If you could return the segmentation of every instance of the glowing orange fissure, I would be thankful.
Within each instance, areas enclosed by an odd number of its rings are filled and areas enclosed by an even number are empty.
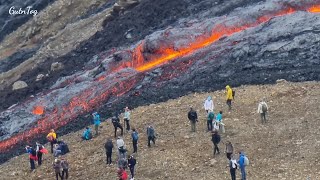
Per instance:
[[[157,58],[145,63],[142,55],[140,55],[135,59],[131,60],[134,62],[140,62],[134,65],[136,70],[141,72],[149,70],[157,66],[180,57],[190,54],[198,50],[206,47],[212,44],[221,38],[225,36],[229,36],[235,33],[239,32],[266,22],[270,20],[270,19],[274,17],[286,15],[291,14],[298,11],[292,8],[287,8],[273,14],[265,15],[258,18],[255,22],[248,24],[244,24],[240,26],[236,27],[227,27],[223,24],[217,25],[215,29],[213,29],[209,37],[199,37],[195,42],[191,43],[189,47],[185,48],[182,48],[178,50],[168,49],[161,50],[162,54],[161,57]],[[314,6],[306,10],[313,13],[320,12],[320,5],[318,6]],[[138,46],[135,51],[136,55],[137,54],[141,53],[141,46]]]
[[[77,117],[79,112],[75,112],[79,107],[86,112],[91,110],[112,95],[120,96],[128,91],[134,86],[138,79],[132,78],[125,81],[119,82],[110,89],[106,90],[97,96],[88,101],[92,94],[91,90],[85,91],[78,96],[72,98],[69,104],[59,109],[55,108],[51,114],[37,121],[37,127],[18,134],[11,137],[10,138],[0,142],[0,152],[6,151],[12,148],[16,144],[22,141],[28,141],[37,135],[40,135],[47,132],[51,129],[62,127]],[[170,48],[161,50],[161,57],[146,62],[143,55],[143,43],[139,44],[135,49],[132,61],[128,62],[121,62],[122,64],[114,69],[112,70],[118,70],[125,67],[132,67],[139,71],[146,71],[159,65],[180,57],[187,55],[212,44],[224,36],[229,36],[233,34],[258,25],[265,22],[269,21],[272,17],[286,15],[295,12],[296,10],[288,8],[275,13],[259,17],[256,21],[250,24],[246,24],[236,27],[226,27],[222,24],[217,26],[211,33],[210,37],[200,37],[193,43],[191,43],[189,47],[176,50],[170,49]],[[34,114],[40,115],[44,113],[44,108],[38,105],[33,111]],[[320,6],[314,6],[308,9],[309,12],[316,13],[320,12]],[[104,76],[97,79],[99,81],[103,81],[107,78]]]

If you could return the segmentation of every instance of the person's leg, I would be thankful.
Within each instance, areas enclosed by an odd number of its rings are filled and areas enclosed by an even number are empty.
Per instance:
[[[209,122],[209,120],[207,120],[207,127],[208,131],[210,131]]]
[[[263,114],[264,113],[260,113],[261,118],[261,122],[264,123]]]
[[[216,153],[216,146],[217,146],[215,142],[214,144],[214,156]]]
[[[68,178],[68,169],[65,169],[66,177],[67,180]]]
[[[232,180],[236,180],[235,176],[236,170],[237,169],[234,168],[230,169],[230,172]]]
[[[267,123],[267,117],[266,119],[267,113],[266,111],[264,114],[264,122]]]
[[[42,153],[40,152],[37,153],[38,161],[38,162],[39,167],[42,163]]]
[[[137,153],[137,140],[133,140],[133,149],[134,149],[133,153]]]
[[[126,125],[127,127],[126,128],[128,132],[130,129],[130,125],[129,120],[126,120]]]
[[[58,173],[58,174],[61,179],[63,179],[62,174],[61,176],[61,172]]]
[[[152,146],[150,144],[150,142],[152,138],[151,136],[148,136],[148,147]]]
[[[246,180],[246,176],[245,167],[244,166],[240,168],[241,170],[241,172],[242,180]]]
[[[212,131],[213,127],[213,121],[211,119],[209,123],[210,123],[210,131]]]
[[[118,127],[114,126],[114,135],[115,139],[117,135],[117,128]]]
[[[51,155],[53,152],[53,146],[54,142],[52,141],[50,141],[51,149]]]
[[[34,170],[35,168],[35,164],[34,160],[30,159],[30,162],[31,170]]]
[[[217,153],[220,154],[219,148],[217,143],[216,145]]]
[[[121,136],[123,136],[123,127],[119,124],[118,126],[121,130]]]
[[[191,131],[194,132],[195,132],[195,123],[191,121],[190,120],[191,126]]]
[[[155,136],[153,136],[152,139],[153,144],[155,145]]]
[[[97,136],[98,134],[98,130],[99,126],[97,125],[95,125],[95,132]]]

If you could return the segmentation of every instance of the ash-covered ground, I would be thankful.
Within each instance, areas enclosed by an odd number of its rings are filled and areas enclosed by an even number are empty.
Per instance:
[[[278,79],[286,79],[292,81],[320,80],[319,55],[320,14],[308,12],[308,7],[316,5],[317,1],[289,2],[268,1],[257,4],[242,1],[240,9],[231,3],[221,2],[206,4],[210,1],[186,2],[182,6],[181,2],[159,2],[158,6],[150,1],[142,1],[140,5],[129,12],[106,24],[105,29],[84,43],[79,48],[65,56],[56,59],[52,59],[23,75],[22,79],[28,83],[29,87],[18,92],[7,89],[2,102],[6,101],[2,108],[4,109],[20,100],[20,104],[7,111],[2,112],[2,140],[6,139],[11,136],[25,130],[40,127],[39,134],[26,138],[32,142],[35,137],[40,137],[44,130],[40,128],[59,117],[61,127],[58,132],[62,134],[77,130],[90,123],[90,119],[86,114],[93,110],[99,110],[103,117],[109,117],[112,112],[118,111],[126,106],[133,108],[141,105],[159,102],[178,97],[192,92],[222,89],[228,84],[235,86],[246,84],[260,84],[273,83]],[[42,126],[33,124],[42,118],[51,117],[56,108],[63,109],[65,104],[69,108],[73,97],[82,97],[81,91],[90,90],[94,95],[106,93],[107,89],[114,89],[101,97],[97,103],[89,104],[96,96],[91,96],[79,101],[77,108],[66,116],[64,111],[58,112],[59,116],[53,116],[53,120],[45,121]],[[64,63],[65,69],[49,77],[43,81],[35,83],[34,79],[41,71],[46,71],[54,60]],[[183,53],[170,59],[163,66],[148,69],[141,72],[134,70],[171,53]],[[39,104],[47,107],[44,116],[38,117],[32,114],[32,107]],[[200,46],[194,42],[210,39],[212,34],[219,32],[218,40],[211,41],[208,45]],[[1,154],[1,159],[5,160],[20,152],[19,148],[15,148],[16,152],[11,151]],[[122,35],[130,28],[137,24],[141,25],[133,28],[132,35],[135,38],[127,39]],[[114,81],[111,77],[118,71],[129,75],[127,79],[125,75],[118,81]],[[155,14],[142,13],[142,9],[149,9],[153,7],[160,17]],[[101,89],[95,88],[109,81],[116,84]],[[138,62],[137,51],[143,60],[142,64],[132,65],[126,62]],[[43,92],[24,102],[25,97],[39,92]],[[160,10],[168,7],[177,10],[165,12]],[[23,123],[20,119],[22,113],[28,121]],[[136,82],[127,87],[133,76]],[[24,141],[17,141],[18,145],[25,145]],[[87,102],[88,107],[81,105],[83,101]],[[198,47],[191,50],[186,48],[194,46]],[[46,104],[56,99],[50,106]],[[116,31],[115,27],[119,27],[120,31]],[[118,47],[111,51],[110,47]],[[164,22],[159,24],[161,17]],[[72,122],[66,121],[72,117]],[[141,21],[134,22],[133,18]],[[137,48],[142,44],[142,49]],[[72,67],[72,62],[76,62]]]

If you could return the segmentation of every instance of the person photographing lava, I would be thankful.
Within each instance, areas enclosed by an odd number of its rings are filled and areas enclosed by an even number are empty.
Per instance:
[[[99,133],[99,127],[101,123],[100,116],[98,113],[99,112],[95,112],[93,113],[92,113],[95,129],[96,135],[95,133],[96,137]]]
[[[51,129],[50,133],[47,135],[47,139],[50,143],[51,147],[51,153],[53,153],[53,147],[55,143],[56,145],[57,141],[57,136],[54,130],[55,129]]]

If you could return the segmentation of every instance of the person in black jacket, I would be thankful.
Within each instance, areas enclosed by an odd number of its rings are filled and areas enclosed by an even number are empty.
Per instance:
[[[112,161],[112,151],[113,147],[114,147],[111,139],[109,138],[105,144],[105,147],[107,159],[105,160],[107,160],[107,164],[111,165]]]
[[[218,131],[214,130],[212,134],[212,140],[214,147],[214,155],[215,157],[216,151],[219,155],[220,153],[218,146],[219,143],[221,139],[220,134],[219,136]]]
[[[115,114],[112,118],[112,120],[111,118],[114,128],[115,132],[114,136],[116,139],[117,135],[117,129],[120,128],[121,130],[121,136],[123,136],[123,128],[120,123],[120,118],[119,120],[118,114]]]
[[[188,111],[188,118],[191,124],[191,131],[194,132],[196,131],[196,122],[198,122],[198,118],[197,113],[191,106],[189,113]]]
[[[134,179],[134,168],[136,164],[136,159],[131,155],[128,160],[128,164],[131,174],[131,179],[135,180]]]

